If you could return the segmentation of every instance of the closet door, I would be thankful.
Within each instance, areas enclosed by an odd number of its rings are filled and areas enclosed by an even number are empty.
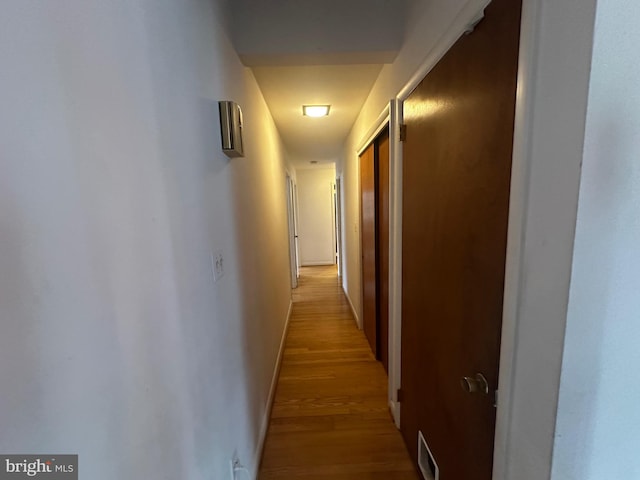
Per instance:
[[[440,470],[440,480],[491,480],[496,410],[494,406],[498,374],[516,88],[520,15],[520,1],[494,0],[485,10],[485,17],[471,34],[461,37],[404,103],[404,121],[406,125],[403,160],[402,388],[401,430],[410,451],[415,459],[418,431],[422,432]]]
[[[373,143],[360,156],[361,215],[361,239],[362,261],[363,317],[363,329],[373,353],[377,356],[377,299],[376,262],[376,202],[375,147]]]

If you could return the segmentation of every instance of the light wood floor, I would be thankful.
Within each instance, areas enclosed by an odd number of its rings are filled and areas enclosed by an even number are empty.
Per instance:
[[[417,476],[398,431],[392,422],[387,403],[387,377],[381,364],[374,359],[363,333],[358,330],[346,300],[337,280],[335,267],[307,267],[302,269],[299,286],[294,292],[294,305],[268,433],[265,444],[259,479],[316,480],[418,480]]]

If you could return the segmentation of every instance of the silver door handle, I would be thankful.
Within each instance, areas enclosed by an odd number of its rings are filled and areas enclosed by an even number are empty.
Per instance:
[[[486,379],[483,374],[478,373],[473,377],[462,377],[461,382],[462,389],[471,394],[476,393],[481,393],[487,395],[489,391],[488,383]]]

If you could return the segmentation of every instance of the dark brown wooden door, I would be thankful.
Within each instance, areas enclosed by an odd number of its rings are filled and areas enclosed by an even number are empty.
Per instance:
[[[361,207],[362,229],[362,269],[363,291],[363,328],[372,350],[376,357],[388,372],[388,352],[389,326],[388,322],[389,258],[389,136],[387,127],[367,148],[360,157]]]
[[[363,329],[374,354],[377,355],[377,323],[376,255],[376,210],[375,181],[375,149],[373,143],[360,156],[361,213],[362,271],[363,295]]]
[[[389,181],[389,136],[388,129],[385,129],[376,140],[377,152],[377,218],[378,274],[378,288],[379,292],[378,299],[378,358],[388,373],[389,317],[388,313],[389,307]]]
[[[462,37],[420,84],[404,104],[404,116],[407,129],[403,160],[403,214],[402,387],[404,395],[402,406],[401,429],[410,453],[416,458],[417,431],[422,431],[439,467],[441,480],[491,480],[495,421],[494,392],[497,387],[514,117],[520,17],[520,0],[494,0],[486,10],[484,19],[472,34]],[[465,393],[461,385],[461,377],[482,373],[489,382],[489,395]]]

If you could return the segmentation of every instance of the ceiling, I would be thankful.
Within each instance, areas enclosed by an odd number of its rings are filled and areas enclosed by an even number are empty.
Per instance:
[[[293,163],[296,168],[310,167],[313,160],[320,167],[338,160],[347,136],[384,64],[391,63],[402,45],[409,7],[416,0],[229,0],[232,29],[231,36],[235,47],[244,64],[252,69]],[[321,118],[309,118],[302,115],[302,104],[331,104],[330,116]]]
[[[254,73],[293,163],[298,167],[307,166],[311,160],[320,163],[335,162],[346,137],[349,132],[383,65],[372,65],[347,65],[291,67],[253,67]],[[330,116],[318,118],[302,116],[302,104],[331,104]]]

